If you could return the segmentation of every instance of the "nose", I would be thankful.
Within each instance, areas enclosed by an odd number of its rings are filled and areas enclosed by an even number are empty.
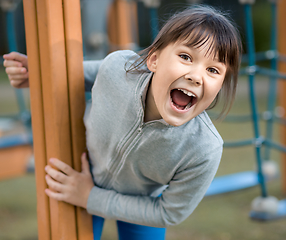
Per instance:
[[[195,85],[197,86],[201,86],[203,82],[202,78],[202,74],[200,74],[200,71],[193,72],[193,71],[185,75],[185,78],[190,81]]]

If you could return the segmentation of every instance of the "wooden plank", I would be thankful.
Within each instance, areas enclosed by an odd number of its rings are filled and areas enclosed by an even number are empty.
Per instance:
[[[66,47],[68,84],[69,94],[69,104],[71,124],[72,147],[73,163],[74,168],[78,171],[81,171],[81,154],[86,150],[85,135],[85,130],[83,120],[85,105],[84,83],[83,64],[82,35],[81,25],[80,4],[79,0],[64,0],[64,15]],[[76,211],[78,240],[93,240],[92,218],[85,209],[77,207]]]
[[[46,186],[44,168],[49,158],[57,157],[77,170],[81,171],[80,157],[85,148],[85,132],[83,122],[83,116],[85,107],[84,90],[82,42],[80,15],[80,0],[26,0],[24,3],[26,32],[27,36],[27,49],[29,57],[29,64],[32,113],[36,163],[38,214],[39,240],[75,239],[84,240],[93,239],[92,224],[91,216],[85,210],[78,207],[75,213],[75,207],[66,203],[49,200],[44,193]]]
[[[25,145],[23,146],[18,146],[7,148],[1,149],[0,152],[0,180],[9,178],[13,177],[17,177],[23,175],[27,173],[27,166],[29,161],[32,156],[33,153],[32,148],[30,145]]]
[[[33,130],[33,139],[35,163],[35,173],[37,194],[38,238],[40,240],[51,240],[50,214],[49,209],[49,199],[43,191],[47,187],[45,179],[45,173],[44,168],[47,164],[46,155],[45,133],[44,122],[43,99],[42,92],[41,73],[40,64],[39,45],[38,32],[37,17],[36,0],[23,0],[24,11],[27,52],[28,54],[30,93],[31,111],[33,122],[32,126]]]
[[[108,11],[108,15],[107,26],[108,24],[107,30],[109,42],[109,51],[112,52],[120,49],[118,45],[118,34],[119,34],[116,22],[117,16],[117,14],[115,2],[113,2],[110,6]]]
[[[45,121],[46,145],[47,159],[55,157],[72,166],[72,160],[69,110],[68,105],[68,94],[67,73],[64,30],[63,13],[63,4],[62,0],[37,0],[37,16],[39,36],[40,61],[41,65],[42,77],[44,111]],[[72,205],[50,199],[51,236],[53,240],[62,239],[67,239],[71,240],[76,239],[76,230],[75,209]]]
[[[115,0],[111,5],[111,6],[108,13],[108,33],[110,44],[110,52],[121,49],[130,49],[130,47],[134,40],[133,41],[132,34],[132,24],[134,24],[134,22],[132,22],[131,13],[134,9],[134,3],[127,2],[126,0]]]
[[[133,41],[132,42],[138,45],[139,45],[139,37],[138,20],[138,12],[137,3],[136,1],[132,1],[130,2],[131,6],[130,19],[131,32],[131,36]]]
[[[117,24],[119,34],[118,39],[118,43],[121,49],[128,49],[130,44],[130,43],[134,42],[132,40],[131,30],[130,11],[130,3],[124,0],[116,0],[115,2],[118,13],[118,17],[117,21],[118,25]]]
[[[286,0],[281,0],[279,1],[278,2],[278,36],[279,36],[278,41],[278,45],[279,53],[285,56],[286,54],[286,27],[285,29],[286,21]],[[284,109],[285,113],[286,111],[286,84],[285,80],[279,83],[279,100],[280,104]],[[281,169],[280,169],[282,181],[282,186],[284,194],[286,194],[286,154],[282,154],[281,165]],[[282,134],[281,139],[283,144],[286,145],[286,126],[281,126],[281,132]],[[279,62],[279,71],[285,73],[286,73],[286,62]],[[285,119],[285,114],[284,117]]]

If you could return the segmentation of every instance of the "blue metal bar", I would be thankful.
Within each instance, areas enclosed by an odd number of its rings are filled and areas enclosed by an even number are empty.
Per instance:
[[[16,135],[6,136],[0,138],[0,149],[12,147],[22,145],[31,145],[33,143],[32,134],[30,133],[28,134],[20,134]]]
[[[249,139],[238,141],[228,141],[224,142],[224,147],[241,147],[255,144],[255,138],[251,138],[253,139]]]
[[[255,53],[255,56],[256,62],[261,61],[275,59],[273,58],[278,59],[279,59],[280,56],[279,55],[277,51],[273,51],[269,50],[268,51],[258,52]],[[241,59],[242,63],[248,63],[248,55],[246,54],[244,54]]]
[[[235,191],[247,188],[253,187],[259,184],[258,176],[256,172],[252,171],[247,171],[249,172],[244,172],[231,174],[223,176],[216,177],[212,182],[205,195],[206,196],[225,193],[228,192]]]
[[[272,21],[271,32],[271,43],[270,50],[275,51],[277,50],[277,18],[276,20],[277,12],[277,4],[273,2],[271,4]],[[276,103],[277,79],[274,77],[270,77],[269,86],[269,91],[267,107],[267,111],[273,113]],[[266,139],[272,139],[273,133],[273,118],[269,118],[266,123]],[[270,146],[266,146],[265,148],[264,157],[265,161],[270,159],[270,150],[271,150]],[[270,60],[271,68],[271,70],[277,71],[277,59],[275,58]]]
[[[245,75],[258,74],[275,78],[284,79],[286,79],[286,74],[282,74],[274,70],[258,66],[252,66],[251,68],[247,67],[243,69],[240,70],[239,74],[241,75]]]
[[[156,37],[159,31],[158,16],[158,9],[156,8],[149,8],[149,12],[151,21],[151,30],[152,36],[152,40],[153,42]]]
[[[271,140],[267,139],[266,138],[263,144],[268,147],[271,148],[275,149],[282,152],[286,153],[286,147],[280,144],[276,143]]]
[[[263,75],[265,75],[271,77],[275,79],[277,78],[282,79],[286,79],[286,74],[282,74],[274,70],[269,69],[261,67],[257,67],[257,73]],[[275,85],[276,87],[276,84]]]
[[[274,121],[280,124],[282,124],[286,125],[286,119],[279,117],[274,116],[273,119],[274,117]]]
[[[251,5],[249,4],[245,4],[244,7],[245,14],[246,20],[246,36],[248,55],[248,62],[250,67],[255,67],[255,54],[254,39],[252,19],[252,12]],[[255,138],[258,143],[260,140],[259,125],[259,121],[256,101],[255,96],[254,82],[255,78],[254,74],[250,75],[249,76],[249,91],[251,103],[252,116],[254,131]],[[263,197],[267,197],[267,192],[266,188],[265,181],[262,171],[261,146],[263,144],[256,144],[255,149],[257,165],[259,182],[261,186],[261,193]]]

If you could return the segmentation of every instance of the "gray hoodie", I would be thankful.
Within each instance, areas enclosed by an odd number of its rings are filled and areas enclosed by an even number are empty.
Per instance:
[[[152,76],[151,72],[139,73],[126,73],[126,69],[136,56],[133,51],[116,51],[109,55],[102,61],[84,62],[85,77],[86,81],[93,81],[96,75],[96,80],[92,89],[92,101],[88,103],[84,120],[86,128],[87,146],[89,153],[95,185],[88,198],[87,211],[91,214],[100,216],[104,218],[110,218],[142,225],[157,227],[163,227],[180,223],[191,214],[203,197],[216,173],[221,158],[223,141],[208,116],[205,112],[179,127],[168,125],[163,119],[144,123],[144,107],[146,93]]]

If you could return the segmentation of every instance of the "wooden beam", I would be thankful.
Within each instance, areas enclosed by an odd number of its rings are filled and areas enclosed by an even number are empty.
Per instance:
[[[69,96],[69,105],[71,124],[71,134],[72,140],[71,144],[72,148],[73,163],[74,169],[81,172],[81,156],[84,151],[86,151],[85,132],[83,121],[83,117],[85,109],[85,95],[84,84],[83,63],[82,34],[80,8],[80,0],[64,0],[64,13],[66,54]],[[77,228],[78,240],[93,239],[92,220],[91,216],[87,212],[86,210],[78,207],[76,210]]]
[[[44,190],[47,186],[44,178],[45,174],[44,168],[47,163],[46,154],[45,131],[43,102],[41,76],[40,61],[39,44],[38,33],[36,0],[27,0],[23,1],[25,22],[26,40],[29,68],[30,93],[31,111],[33,122],[33,139],[35,163],[35,172],[37,196],[38,236],[39,240],[51,240],[50,212],[49,211],[49,198],[45,195]]]
[[[278,2],[278,45],[279,53],[285,56],[286,54],[286,4],[286,0],[281,0],[276,2]],[[285,113],[286,111],[286,84],[285,80],[279,83],[279,100],[280,104],[284,109]],[[282,186],[284,194],[286,194],[286,153],[282,154],[281,164],[281,168]],[[281,126],[282,130],[281,132],[282,134],[281,139],[284,145],[286,145],[286,128],[285,126]],[[286,73],[286,62],[281,61],[279,64],[279,71],[283,73]],[[285,119],[285,114],[284,117]]]
[[[84,210],[63,202],[58,202],[47,198],[43,192],[46,187],[44,167],[47,163],[49,158],[56,157],[80,171],[80,155],[85,149],[85,133],[83,125],[83,115],[85,107],[84,100],[84,90],[82,44],[80,14],[80,0],[24,0],[24,7],[28,57],[29,63],[32,122],[36,165],[37,193],[37,201],[43,208],[38,207],[39,239],[59,240],[92,239],[92,230],[91,217]]]
[[[67,80],[64,30],[63,13],[62,0],[36,0],[37,10],[37,17],[39,40],[41,78],[43,91],[43,99],[45,126],[46,147],[47,159],[55,157],[72,166],[71,140],[69,114],[68,87]],[[75,214],[74,207],[68,204],[50,199],[51,236],[52,240],[63,239],[76,240],[76,235]]]
[[[108,32],[110,47],[110,52],[117,50],[130,49],[131,45],[133,44],[135,40],[132,34],[138,34],[132,32],[137,24],[137,11],[136,2],[129,2],[125,0],[115,0],[111,5],[108,14]],[[134,30],[137,31],[137,28]],[[132,17],[133,14],[133,19]]]
[[[13,177],[17,177],[23,175],[27,173],[27,169],[28,163],[33,153],[32,148],[30,145],[24,145],[22,146],[18,146],[6,148],[0,150],[0,180],[9,178]]]

